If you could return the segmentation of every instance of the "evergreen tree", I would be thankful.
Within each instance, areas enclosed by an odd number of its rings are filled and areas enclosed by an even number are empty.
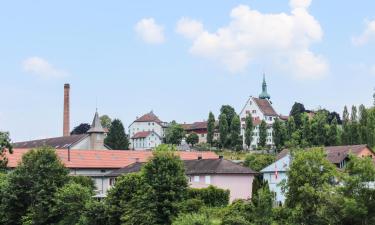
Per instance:
[[[220,140],[220,144],[222,148],[226,147],[227,142],[228,130],[228,126],[226,114],[220,114],[219,121],[219,130]]]
[[[5,155],[7,150],[10,153],[14,152],[11,150],[13,149],[10,138],[9,137],[9,133],[7,132],[0,132],[0,172],[1,172],[6,169],[8,161]]]
[[[350,128],[351,144],[359,144],[360,142],[360,133],[358,121],[357,114],[357,110],[356,106],[353,105],[352,107],[351,116]]]
[[[359,127],[360,139],[362,144],[367,144],[368,142],[368,134],[367,130],[368,116],[367,110],[363,104],[362,103],[359,107]]]
[[[248,149],[250,149],[252,141],[253,141],[253,131],[254,129],[252,116],[250,114],[246,117],[245,122],[245,143]]]
[[[312,145],[312,138],[311,127],[311,123],[309,117],[305,112],[301,117],[301,123],[302,121],[301,130],[301,142],[303,147],[307,147]]]
[[[346,145],[351,144],[350,130],[349,115],[347,107],[345,105],[343,113],[343,128],[341,140],[342,144]]]
[[[305,112],[306,111],[304,105],[300,103],[296,102],[295,102],[290,112],[289,116],[292,116],[294,118],[296,127],[298,129],[300,128],[302,124],[301,117]]]
[[[238,150],[242,149],[242,139],[240,134],[241,132],[241,127],[240,120],[238,115],[234,115],[232,120],[230,128],[230,141],[232,149]]]
[[[119,150],[127,150],[129,147],[129,141],[124,129],[122,122],[118,119],[114,119],[111,124],[109,132],[107,136],[104,141],[104,143],[112,149]]]
[[[212,144],[214,139],[215,125],[215,118],[213,113],[211,111],[209,114],[207,125],[207,144],[208,142],[211,146]]]
[[[266,147],[267,137],[267,125],[265,121],[263,119],[261,123],[259,126],[259,144],[258,142],[259,147],[264,148]]]
[[[334,118],[330,126],[328,134],[328,145],[333,146],[339,145],[338,144],[338,135],[337,120],[338,119]]]
[[[177,145],[181,144],[182,139],[185,137],[185,131],[182,125],[178,124],[174,121],[172,121],[169,126],[166,130],[165,135],[166,139],[166,143],[169,144]]]
[[[327,122],[327,113],[325,112],[318,112],[313,118],[311,124],[312,138],[312,144],[315,146],[322,146],[326,144],[326,140],[328,139],[328,134],[329,126]]]
[[[199,136],[195,133],[193,132],[191,133],[187,136],[186,141],[187,143],[193,146],[199,142]]]
[[[277,150],[280,151],[284,146],[286,135],[286,133],[285,124],[277,118],[276,118],[272,126],[273,137],[273,141]]]

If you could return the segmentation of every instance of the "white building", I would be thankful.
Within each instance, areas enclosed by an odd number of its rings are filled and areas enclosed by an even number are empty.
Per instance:
[[[251,149],[256,149],[258,145],[259,139],[259,126],[263,119],[267,124],[267,140],[266,145],[273,146],[272,129],[272,125],[277,117],[279,116],[274,109],[270,100],[270,96],[267,92],[267,86],[264,75],[263,77],[262,92],[258,98],[251,96],[250,97],[241,111],[239,115],[241,122],[241,134],[243,138],[243,145],[246,149],[245,138],[245,123],[246,117],[251,115],[253,119],[254,130],[253,133],[253,140],[251,144]]]
[[[136,150],[141,150],[152,149],[156,147],[162,143],[165,136],[165,130],[167,123],[163,122],[151,111],[151,112],[144,115],[136,119],[129,127],[130,144],[130,148]]]

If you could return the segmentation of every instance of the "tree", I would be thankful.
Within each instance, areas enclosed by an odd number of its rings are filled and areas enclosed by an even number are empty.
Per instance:
[[[353,105],[352,107],[351,116],[350,128],[351,144],[359,144],[360,142],[360,131],[359,127],[357,114],[357,110],[356,106]]]
[[[363,104],[362,103],[359,107],[359,130],[361,143],[368,143],[368,131],[367,127],[368,119],[368,114],[367,110]]]
[[[84,187],[88,188],[89,190],[94,191],[96,187],[93,179],[90,177],[79,175],[75,176],[70,176],[69,179],[71,183],[74,183],[79,184]]]
[[[232,121],[234,116],[237,115],[234,108],[232,106],[228,105],[223,105],[220,110],[220,115],[224,114],[226,115],[227,123],[228,127],[230,127]]]
[[[322,111],[323,112],[318,112],[313,118],[311,122],[311,129],[312,145],[317,146],[321,146],[326,144],[326,142],[328,135],[329,126],[327,122],[327,113]]]
[[[165,137],[166,135],[166,143],[170,144],[177,145],[181,144],[182,139],[185,137],[185,131],[182,125],[178,124],[174,121],[172,121],[169,126],[166,130]]]
[[[301,115],[306,112],[304,105],[301,103],[295,102],[293,105],[291,110],[289,116],[293,116],[294,120],[295,120],[295,124],[297,129],[301,127],[302,124],[301,119]]]
[[[12,149],[13,149],[10,138],[9,137],[9,133],[7,132],[0,132],[0,172],[1,172],[6,169],[8,161],[8,160],[6,157],[6,151],[10,152],[8,153],[13,153]]]
[[[114,119],[111,124],[108,135],[107,136],[104,141],[104,143],[112,149],[121,150],[127,150],[129,147],[129,141],[124,129],[122,122],[118,119]]]
[[[350,130],[349,115],[348,111],[346,106],[345,105],[343,112],[343,130],[341,139],[342,143],[343,144],[348,145],[346,144],[351,144]]]
[[[261,123],[259,126],[259,144],[258,142],[259,147],[264,148],[266,147],[267,137],[267,125],[265,121],[263,119]]]
[[[227,143],[228,129],[228,125],[227,118],[226,114],[221,113],[219,119],[219,128],[220,142],[221,148],[222,148],[226,147]]]
[[[336,118],[337,124],[341,125],[342,123],[342,121],[339,114],[337,112],[333,111],[331,112],[329,112],[327,119],[329,124],[331,124],[334,118]]]
[[[42,148],[33,149],[24,154],[22,158],[22,162],[15,168],[13,172],[8,175],[8,181],[4,188],[4,192],[0,205],[0,224],[8,225],[29,224],[52,224],[55,220],[53,216],[52,210],[56,204],[53,199],[57,190],[65,185],[68,181],[68,171],[58,158],[54,149],[50,147],[40,147]]]
[[[199,137],[196,133],[192,132],[193,133],[190,133],[186,139],[186,142],[191,145],[193,146],[199,142]]]
[[[338,135],[337,121],[336,118],[334,118],[329,128],[328,135],[328,145],[333,146],[337,145],[338,143],[339,138]]]
[[[85,205],[91,200],[93,195],[93,191],[88,188],[76,183],[69,183],[64,186],[58,189],[56,193],[54,198],[55,204],[52,212],[57,218],[57,223],[55,224],[62,225],[67,225],[76,224],[79,220],[85,209]]]
[[[253,129],[254,131],[253,119],[251,115],[250,114],[246,117],[245,122],[245,143],[248,149],[250,149],[252,141],[253,141]]]
[[[277,151],[280,151],[284,146],[284,144],[286,140],[286,130],[285,125],[280,119],[276,118],[272,126],[273,137],[273,141]]]
[[[71,133],[69,134],[74,135],[86,134],[88,130],[89,130],[91,126],[87,123],[81,123],[81,124],[75,127],[74,128],[71,132]]]
[[[100,121],[103,128],[109,129],[111,125],[112,121],[110,117],[107,115],[103,115],[101,116],[100,117]]]
[[[213,113],[211,111],[209,114],[207,125],[207,144],[208,142],[211,146],[212,145],[214,137],[215,127],[215,118]]]
[[[295,121],[293,116],[290,116],[287,121],[286,126],[286,133],[287,139],[290,139],[293,133],[294,131],[295,133],[296,128]]]
[[[268,154],[263,154],[249,153],[251,154],[247,154],[244,162],[244,166],[248,167],[255,171],[259,171],[261,170],[275,161],[276,157],[274,155]]]
[[[240,134],[241,132],[241,125],[240,120],[238,115],[234,115],[232,121],[231,120],[230,133],[230,142],[232,149],[239,150],[243,149],[242,148],[242,139]]]
[[[260,225],[271,225],[273,220],[273,211],[272,213],[273,205],[273,195],[270,190],[268,184],[266,183],[263,187],[258,190],[257,193],[252,200],[253,206],[254,204],[253,216],[253,220],[254,220],[253,224]]]
[[[337,175],[335,166],[327,160],[324,150],[321,148],[315,148],[307,151],[297,150],[296,152],[292,152],[292,160],[287,175],[288,177],[286,189],[287,189],[285,206],[289,208],[292,212],[291,220],[291,224],[304,224],[308,225],[319,224],[326,224],[326,219],[321,217],[322,213],[325,209],[326,201],[333,192],[331,183]]]

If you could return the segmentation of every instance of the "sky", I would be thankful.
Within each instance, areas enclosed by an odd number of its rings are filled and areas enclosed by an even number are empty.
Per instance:
[[[71,86],[71,128],[83,122],[91,123],[96,107],[101,114],[121,119],[126,129],[135,118],[152,110],[163,121],[193,122],[205,120],[210,110],[218,117],[220,106],[229,103],[238,113],[250,96],[258,96],[261,91],[262,74],[265,73],[271,100],[276,111],[281,114],[288,114],[294,102],[302,102],[307,109],[325,108],[341,113],[345,105],[372,105],[375,83],[375,1],[369,0],[348,1],[330,0],[235,0],[143,1],[76,1],[72,0],[58,1],[39,0],[31,1],[0,1],[0,96],[0,131],[9,131],[13,141],[19,141],[58,136],[62,136],[63,100],[63,84],[69,82]]]

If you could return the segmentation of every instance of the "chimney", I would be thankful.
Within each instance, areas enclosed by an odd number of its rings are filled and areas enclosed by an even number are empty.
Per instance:
[[[63,136],[69,136],[70,134],[70,84],[66,83],[68,84],[64,84],[64,97],[63,122]]]
[[[219,159],[223,159],[223,155],[219,155]]]
[[[198,154],[198,160],[202,160],[202,155],[200,154]]]

